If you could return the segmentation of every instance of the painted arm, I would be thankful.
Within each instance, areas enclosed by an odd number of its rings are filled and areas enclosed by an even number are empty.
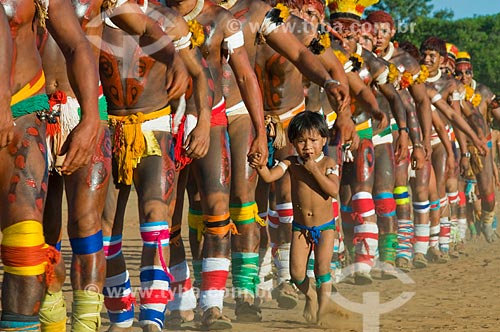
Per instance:
[[[337,84],[327,84],[325,87],[325,82],[332,79],[332,77],[325,68],[321,62],[317,60],[316,56],[312,52],[308,50],[304,44],[300,41],[289,31],[285,25],[282,25],[271,33],[266,38],[267,44],[294,64],[306,78],[324,88],[330,100],[335,100],[338,105],[346,105],[343,107],[347,107],[346,101],[347,95],[342,95],[338,89]],[[336,75],[341,78],[342,73],[337,73]],[[341,108],[339,112],[342,113],[343,109]]]
[[[4,77],[0,82],[0,149],[8,145],[12,140],[14,136],[14,123],[10,107],[11,97],[11,92],[10,81],[12,65],[12,41],[10,29],[7,17],[5,14],[3,6],[0,5],[0,41],[2,41],[2,45],[0,47],[0,77]]]
[[[47,28],[61,50],[65,57],[68,75],[73,90],[80,104],[81,110],[81,121],[71,132],[61,150],[60,155],[67,154],[61,170],[65,174],[70,174],[89,162],[94,151],[99,128],[98,97],[98,75],[97,66],[90,46],[81,28],[70,1],[61,0],[51,0],[48,11],[49,19],[47,23]]]
[[[422,142],[420,126],[416,113],[415,109],[411,106],[405,105],[407,118],[407,122],[409,127],[409,135],[411,140],[413,144],[413,150],[411,156],[411,167],[418,170],[423,168],[425,163],[425,151]]]
[[[462,117],[460,113],[455,111],[445,100],[441,99],[433,103],[439,111],[446,116],[446,117],[458,130],[456,132],[457,138],[463,133],[467,135],[482,154],[486,154],[488,150],[486,143],[478,138],[476,134],[468,124]],[[464,141],[460,138],[459,143],[462,149]]]
[[[386,97],[389,102],[392,114],[396,120],[397,124],[399,128],[408,128],[407,122],[406,111],[405,107],[398,93],[392,84],[383,84],[379,86],[380,92]],[[409,131],[400,130],[395,146],[395,152],[394,150],[396,161],[398,163],[402,161],[407,157],[408,141]]]
[[[444,147],[447,154],[447,159],[446,166],[448,171],[452,171],[455,167],[454,153],[453,152],[451,142],[448,135],[445,125],[437,112],[432,112],[432,123],[436,132],[438,135]]]
[[[422,132],[422,138],[427,160],[431,157],[432,150],[430,142],[431,131],[432,127],[432,115],[430,99],[428,98],[424,84],[412,84],[408,89],[413,98],[415,105],[416,109],[416,113],[419,121]]]
[[[348,109],[350,105],[349,84],[347,76],[345,72],[342,64],[336,56],[329,49],[324,52],[318,56],[321,62],[333,79],[339,81],[340,85],[336,86],[338,92],[342,97],[342,104],[338,105],[339,112],[341,112]],[[336,99],[335,102],[339,102]]]
[[[347,76],[349,80],[349,85],[352,96],[359,102],[364,105],[364,109],[370,113],[375,120],[379,121],[379,129],[385,129],[389,123],[386,114],[380,110],[375,96],[372,92],[368,86],[366,86],[357,73],[353,72],[349,72]]]
[[[263,102],[261,92],[256,75],[249,61],[247,53],[244,47],[237,47],[230,56],[229,63],[233,71],[243,100],[249,112],[256,134],[249,151],[248,157],[261,165],[265,165],[267,162],[268,152],[266,130],[264,124]]]
[[[179,54],[185,65],[193,81],[193,95],[198,113],[198,118],[197,125],[187,137],[184,148],[189,147],[186,154],[191,158],[202,158],[207,154],[210,141],[210,124],[211,110],[214,97],[214,91],[208,83],[212,78],[211,74],[208,68],[207,62],[204,60],[198,47],[188,48],[180,49]]]
[[[176,53],[171,39],[165,34],[160,26],[153,20],[143,13],[135,1],[130,0],[106,12],[114,24],[129,34],[135,36],[139,36],[139,44],[142,48],[144,53],[152,57],[156,60],[165,64],[168,69],[172,67],[174,58]]]

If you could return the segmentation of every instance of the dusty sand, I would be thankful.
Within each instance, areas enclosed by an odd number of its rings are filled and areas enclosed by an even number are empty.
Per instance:
[[[303,297],[296,308],[289,310],[279,309],[275,301],[265,303],[262,307],[263,322],[252,324],[233,322],[233,331],[283,331],[292,329],[296,331],[361,331],[365,332],[386,331],[500,331],[500,280],[498,276],[500,269],[500,241],[490,244],[482,240],[467,243],[467,253],[458,259],[453,259],[447,264],[431,264],[425,269],[415,269],[395,280],[381,280],[377,272],[373,273],[374,283],[368,286],[355,286],[350,277],[335,285],[342,298],[343,306],[360,307],[368,323],[363,324],[363,316],[359,313],[349,312],[349,319],[336,320],[332,315],[331,328],[319,328],[306,323],[302,316],[304,302]],[[141,245],[136,208],[136,197],[133,193],[127,209],[123,249],[131,275],[132,288],[139,287],[138,272]],[[234,301],[228,296],[225,303],[224,313],[234,320]],[[68,304],[68,310],[71,310],[71,287],[68,279],[64,286],[64,294]],[[68,267],[70,260],[70,249],[66,236],[63,242],[63,254]],[[102,312],[102,331],[107,331],[109,324],[105,311]],[[183,328],[184,331],[197,330],[197,327]],[[133,331],[141,331],[135,321]],[[187,222],[181,233],[187,235]],[[376,311],[383,311],[379,316]],[[138,315],[136,307],[136,320]]]

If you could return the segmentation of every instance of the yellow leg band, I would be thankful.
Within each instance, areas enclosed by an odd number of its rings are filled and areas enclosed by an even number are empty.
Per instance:
[[[66,304],[61,290],[54,293],[47,292],[41,306],[39,313],[41,328],[41,332],[66,332],[66,322],[67,318],[66,313]]]
[[[410,204],[410,199],[407,186],[396,186],[394,190],[394,195],[395,201],[397,205],[401,205]]]
[[[188,216],[188,225],[190,229],[197,232],[197,237],[198,241],[201,241],[204,230],[203,215],[202,217],[201,211],[198,211],[189,209]]]
[[[27,276],[39,275],[45,273],[47,262],[46,251],[49,247],[45,243],[43,232],[43,227],[41,223],[35,220],[25,220],[6,227],[3,231],[1,246],[2,259],[4,264],[4,271],[11,274]]]
[[[72,322],[72,327],[71,332],[80,332],[99,331],[101,323],[101,319],[100,315],[104,300],[103,294],[90,291],[76,290],[73,295]]]
[[[3,230],[3,234],[2,243],[3,246],[20,247],[29,247],[41,245],[45,243],[43,232],[43,227],[41,223],[37,221],[33,220],[28,220],[19,222],[8,227]]]
[[[266,226],[265,221],[259,216],[258,211],[258,207],[256,202],[250,202],[242,205],[238,205],[230,206],[229,210],[231,218],[235,224],[245,224],[249,223],[256,222],[262,227]]]

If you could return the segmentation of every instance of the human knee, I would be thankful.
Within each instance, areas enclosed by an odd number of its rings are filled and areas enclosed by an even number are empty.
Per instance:
[[[294,283],[297,287],[298,286],[302,285],[305,281],[307,277],[306,271],[304,266],[304,269],[290,269],[290,278],[291,276],[290,282]]]
[[[155,200],[150,200],[152,201],[145,202],[143,206],[144,216],[145,222],[152,222],[160,220],[166,220],[168,216],[168,207],[165,203]]]

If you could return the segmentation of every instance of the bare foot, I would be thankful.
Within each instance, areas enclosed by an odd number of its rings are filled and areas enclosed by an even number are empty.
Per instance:
[[[309,279],[309,287],[306,294],[306,300],[303,313],[303,316],[308,323],[315,323],[317,322],[318,304],[318,300],[317,293],[315,287],[315,283],[310,280],[312,279]]]
[[[202,317],[201,328],[204,330],[216,330],[231,329],[232,327],[231,320],[227,317],[223,315],[218,307],[211,307],[204,312]]]
[[[318,297],[316,296],[316,292],[313,293],[315,293],[314,297],[310,297],[306,294],[306,303],[304,307],[304,311],[302,314],[307,323],[315,323],[318,319]]]
[[[349,315],[347,311],[338,305],[329,297],[325,297],[321,304],[319,302],[319,307],[317,315],[317,325],[324,328],[339,327],[348,322],[349,318]]]

